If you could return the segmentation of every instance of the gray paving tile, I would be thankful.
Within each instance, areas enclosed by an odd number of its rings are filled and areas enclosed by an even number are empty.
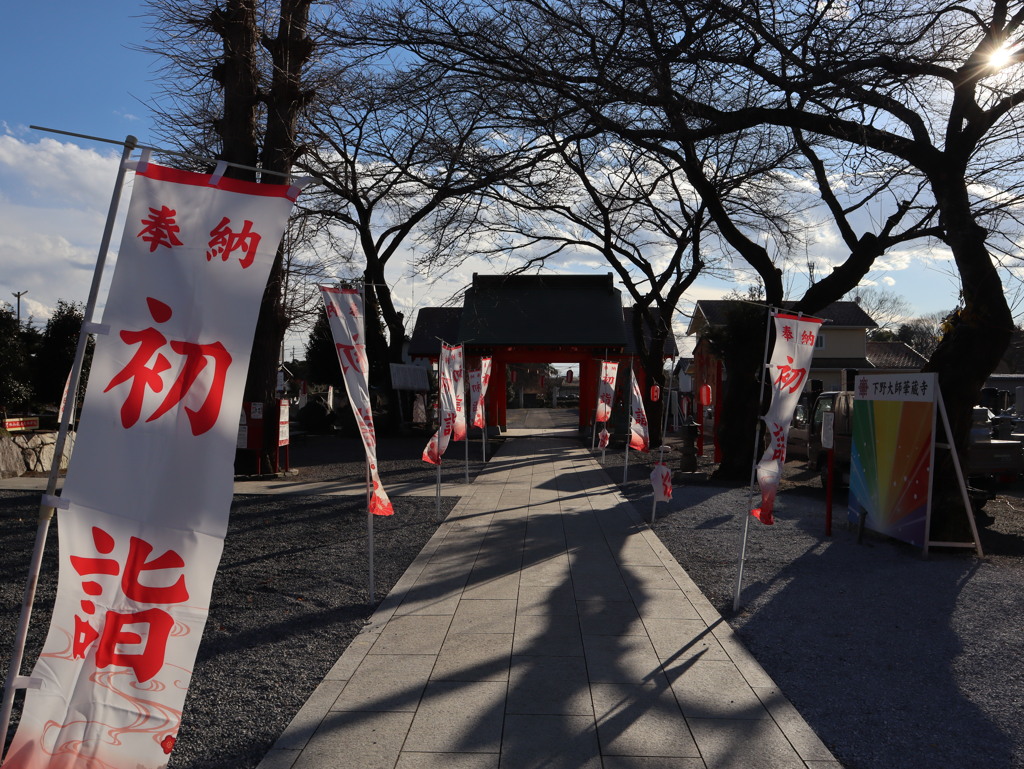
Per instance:
[[[424,655],[368,654],[332,706],[330,710],[395,711],[415,711],[425,686],[435,662],[435,655]]]
[[[500,751],[507,684],[503,682],[467,682],[431,681],[427,686],[409,732],[404,749],[412,752],[495,753]]]
[[[756,720],[770,718],[768,712],[743,677],[731,662],[708,660],[694,660],[688,663],[683,663],[667,671],[669,679],[683,713],[688,718],[712,719],[717,718],[730,720],[745,719]]]
[[[770,720],[696,719],[687,720],[708,769],[805,769],[805,765],[774,722]]]
[[[501,769],[602,769],[594,718],[587,716],[545,715],[508,715],[505,719],[505,725],[501,754]]]
[[[700,754],[688,728],[671,689],[665,684],[619,684],[591,684],[599,738],[603,755],[660,756],[700,758]]]
[[[667,663],[675,663],[696,658],[726,661],[730,659],[708,627],[702,620],[687,620],[656,618],[645,619],[644,624],[659,656]]]
[[[515,635],[513,645],[513,654],[517,656],[528,655],[552,656],[563,657],[584,655],[578,620],[575,615],[557,615],[543,616],[519,615],[516,619]]]
[[[317,729],[331,705],[343,691],[348,682],[341,679],[324,679],[294,716],[274,745],[275,750],[294,751],[303,749]]]
[[[638,566],[662,566],[662,559],[658,554],[642,536],[634,536],[625,539],[616,554],[617,559],[620,564]]]
[[[704,761],[700,758],[666,757],[618,756],[604,755],[603,759],[603,769],[707,769]]]
[[[800,715],[796,709],[777,687],[755,688],[755,693],[767,709],[790,743],[804,761],[834,761],[833,755]]]
[[[449,629],[449,633],[510,633],[514,632],[517,601],[513,599],[477,599],[460,602]]]
[[[581,631],[585,635],[648,635],[636,607],[632,601],[611,601],[599,599],[577,601]]]
[[[451,616],[396,616],[385,626],[371,650],[371,654],[438,654],[451,621]]]
[[[395,769],[498,769],[500,754],[496,753],[478,753],[474,754],[458,753],[438,753],[410,752],[406,751],[401,754]]]
[[[274,748],[266,754],[255,769],[292,769],[295,762],[302,753],[298,750],[286,750]]]
[[[430,677],[435,680],[464,681],[507,681],[512,647],[513,634],[484,633],[480,634],[461,634],[449,633],[443,644]]]
[[[521,585],[519,589],[517,615],[576,615],[577,609],[574,590],[571,584],[561,583],[556,585]]]
[[[337,769],[339,756],[344,756],[347,764],[365,769],[392,769],[396,763],[409,729],[414,714],[405,712],[335,712],[329,714],[294,764],[294,769]]]
[[[634,594],[644,595],[647,590],[672,589],[679,589],[670,571],[662,565],[621,565],[621,571],[626,584]]]
[[[484,568],[473,572],[461,596],[463,600],[512,599],[517,599],[519,591],[519,576],[518,569],[512,570]]]
[[[591,682],[608,683],[639,683],[652,682],[663,686],[667,681],[662,671],[661,662],[647,636],[632,635],[627,636],[586,635],[582,638]]]
[[[633,601],[632,596],[626,584],[616,571],[615,573],[596,574],[588,578],[574,579],[573,586],[577,600]]]
[[[676,588],[669,589],[652,589],[646,590],[641,598],[637,600],[637,605],[640,615],[645,619],[677,619],[700,620],[701,616],[686,595],[680,590]]]
[[[559,657],[521,656],[512,657],[506,708],[506,713],[531,714],[594,715],[586,664],[582,657]]]

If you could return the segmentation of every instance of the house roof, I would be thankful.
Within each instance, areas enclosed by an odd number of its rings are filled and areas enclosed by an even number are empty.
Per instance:
[[[830,304],[813,315],[824,320],[824,325],[835,328],[840,327],[876,328],[877,324],[862,308],[856,301],[840,301]],[[726,324],[729,310],[737,300],[722,299],[724,300],[700,300],[696,302],[695,311],[687,330],[687,334],[699,333],[706,325],[716,326]]]
[[[927,359],[905,343],[896,341],[887,342],[873,341],[868,340],[866,344],[866,351],[867,357],[873,367],[877,369],[901,369],[918,371],[927,363]]]
[[[833,370],[854,369],[860,371],[865,371],[874,368],[868,358],[860,358],[856,357],[844,358],[836,358],[820,357],[816,355],[812,359],[811,366],[811,370]]]
[[[473,285],[466,291],[458,339],[474,346],[515,345],[548,346],[570,345],[624,348],[628,342],[619,290],[614,287],[612,273],[601,275],[557,275],[473,276]]]
[[[459,331],[463,307],[424,307],[418,310],[415,326],[409,343],[408,354],[412,357],[438,357],[440,350],[440,339],[453,344],[462,341]]]

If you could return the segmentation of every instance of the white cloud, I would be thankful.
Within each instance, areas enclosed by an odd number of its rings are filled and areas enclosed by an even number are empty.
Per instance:
[[[117,168],[118,154],[108,155],[48,138],[32,143],[8,134],[0,136],[0,251],[3,255],[3,270],[0,274],[0,300],[15,304],[13,292],[28,291],[22,298],[22,315],[42,320],[48,317],[59,299],[84,302],[88,296]],[[114,230],[112,250],[117,248],[120,226]]]

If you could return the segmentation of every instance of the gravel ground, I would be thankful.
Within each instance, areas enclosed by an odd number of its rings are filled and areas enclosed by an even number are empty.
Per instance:
[[[1024,484],[1004,488],[984,509],[995,520],[981,531],[985,558],[975,558],[973,551],[941,550],[924,559],[920,549],[867,533],[859,546],[855,532],[846,526],[846,495],[836,496],[832,537],[825,537],[825,503],[820,481],[799,462],[790,463],[777,501],[775,525],[768,527],[751,518],[740,612],[732,608],[743,522],[750,500],[748,490],[698,483],[676,487],[672,501],[660,504],[653,529],[846,769],[943,769],[1024,767],[1024,634]],[[643,465],[654,458],[634,455],[626,494],[647,517],[651,513],[650,488]],[[612,482],[622,483],[622,451],[606,455],[605,465]]]
[[[953,551],[934,553],[925,561],[914,548],[868,535],[861,546],[843,521],[845,499],[837,499],[833,536],[824,537],[823,493],[816,478],[793,463],[778,499],[774,527],[751,522],[741,611],[731,612],[746,490],[699,483],[677,486],[672,502],[659,504],[655,531],[847,769],[1024,768],[1024,690],[1020,660],[1024,658],[1022,568],[1024,552],[1024,486],[1009,489],[985,508],[996,520],[983,531],[984,558]],[[370,615],[366,600],[365,515],[361,500],[341,497],[284,497],[237,495],[210,614],[171,769],[252,768]],[[0,492],[0,662],[5,670],[33,534],[38,494]],[[377,594],[384,596],[435,530],[433,497],[396,498],[396,516],[377,520]],[[361,450],[356,440],[318,436],[295,440],[291,459],[301,481],[362,476]],[[426,436],[381,439],[381,465],[383,481],[433,481],[433,469],[418,460]],[[54,591],[56,537],[51,536],[28,659],[36,655]],[[647,517],[651,507],[646,465],[656,457],[633,453],[625,493]],[[611,482],[622,483],[622,451],[609,450],[604,458]],[[462,483],[462,460],[447,465],[444,483]],[[678,453],[668,453],[670,466],[678,463]],[[443,499],[446,514],[456,499]],[[482,463],[471,462],[473,476]]]
[[[234,499],[224,552],[215,582],[210,612],[169,769],[248,769],[256,765],[369,618],[365,498],[357,497],[237,495]],[[0,492],[0,680],[6,673],[35,533],[39,493]],[[375,581],[377,601],[387,594],[437,528],[435,497],[394,497],[395,516],[375,519]],[[296,480],[313,481],[364,477],[364,460],[359,439],[308,435],[294,440],[290,457]],[[400,438],[382,438],[378,456],[382,482],[435,482],[436,470],[419,459],[427,434]],[[34,661],[40,651],[56,589],[57,541],[55,530],[51,530],[39,587],[26,660]],[[462,454],[444,466],[442,487],[465,484]],[[442,497],[442,515],[448,515],[458,498]],[[470,460],[470,478],[474,478],[484,463]]]

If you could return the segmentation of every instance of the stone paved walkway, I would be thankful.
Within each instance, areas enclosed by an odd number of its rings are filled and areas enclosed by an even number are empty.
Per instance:
[[[259,769],[674,769],[834,769],[840,766],[683,570],[623,498],[556,412],[532,411],[543,424],[509,432],[509,437],[341,658],[260,765]]]

